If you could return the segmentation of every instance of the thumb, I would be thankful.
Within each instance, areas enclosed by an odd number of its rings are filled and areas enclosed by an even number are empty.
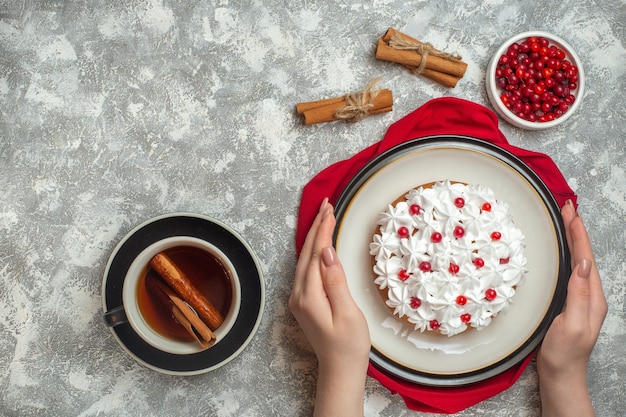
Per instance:
[[[323,267],[322,276],[323,284],[331,305],[331,307],[345,305],[348,303],[354,303],[348,287],[345,274],[342,266],[333,247],[329,246],[322,250],[322,260],[324,268]]]
[[[585,258],[580,261],[575,267],[568,284],[568,291],[566,299],[565,315],[567,321],[571,320],[575,323],[583,323],[588,321],[590,308],[591,292],[589,279],[591,268],[591,261]]]

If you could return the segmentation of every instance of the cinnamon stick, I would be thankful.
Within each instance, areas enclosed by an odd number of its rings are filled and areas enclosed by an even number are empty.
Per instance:
[[[191,283],[189,279],[172,261],[165,253],[159,253],[152,258],[149,265],[158,273],[174,292],[179,295],[182,300],[187,303],[197,312],[199,317],[214,331],[222,324],[224,319],[220,313],[206,297]]]
[[[168,286],[156,278],[152,275],[147,275],[145,284],[149,292],[161,301],[162,305],[169,308],[175,318],[200,345],[203,348],[210,348],[216,341],[216,335],[181,298],[176,295]]]
[[[296,111],[304,116],[304,121],[305,125],[309,125],[319,123],[332,121],[341,119],[337,115],[337,111],[345,108],[349,105],[345,96],[311,102],[298,103],[296,107]],[[393,95],[391,90],[385,89],[379,91],[366,93],[365,100],[372,104],[367,111],[368,115],[378,114],[386,112],[392,111],[393,101]],[[375,97],[371,100],[373,94]]]
[[[306,111],[319,107],[322,107],[328,105],[340,103],[345,103],[345,99],[342,95],[342,97],[338,97],[310,102],[297,103],[296,108],[297,114],[302,114]]]
[[[385,34],[378,41],[376,52],[376,58],[382,60],[399,63],[413,71],[421,67],[421,74],[447,87],[454,87],[457,83],[464,75],[468,65],[461,60],[433,48],[431,46],[400,32],[390,27]],[[420,46],[428,45],[425,50],[430,52],[426,57],[426,61],[422,63],[424,56],[415,50],[397,49],[389,45],[395,39],[400,39],[411,45]]]

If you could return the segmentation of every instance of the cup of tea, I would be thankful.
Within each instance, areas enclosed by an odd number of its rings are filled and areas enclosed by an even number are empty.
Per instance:
[[[188,236],[174,236],[159,240],[143,249],[134,259],[127,270],[122,289],[122,304],[105,311],[104,318],[109,328],[128,323],[136,334],[147,343],[160,351],[180,355],[194,354],[208,348],[199,343],[195,328],[190,329],[189,323],[184,323],[189,317],[194,324],[200,318],[211,329],[214,339],[210,345],[219,343],[232,328],[239,313],[241,302],[241,284],[235,268],[226,255],[216,246],[204,240]],[[158,258],[166,259],[168,266],[184,277],[186,286],[192,289],[192,300],[186,300],[180,293],[174,284],[165,277],[166,273],[154,261]],[[194,303],[195,298],[204,299],[219,318],[219,322],[212,325],[203,319],[203,305],[199,306]]]

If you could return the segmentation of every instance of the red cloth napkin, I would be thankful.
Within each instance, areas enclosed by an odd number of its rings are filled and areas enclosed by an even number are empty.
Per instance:
[[[510,145],[498,127],[498,118],[492,111],[481,105],[458,98],[444,97],[431,100],[390,126],[382,141],[372,145],[347,160],[337,162],[318,173],[303,189],[299,211],[296,236],[296,248],[299,255],[306,236],[324,197],[329,197],[330,202],[334,203],[348,183],[370,160],[379,154],[405,141],[435,135],[457,135],[473,137],[495,144],[520,158],[539,175],[551,191],[560,207],[569,199],[577,206],[577,198],[556,165],[550,157],[544,154],[529,151]],[[394,393],[398,393],[404,400],[408,408],[418,411],[436,413],[453,413],[461,411],[505,390],[515,383],[532,358],[534,352],[518,364],[501,374],[484,381],[461,387],[431,387],[408,382],[375,368],[370,364],[368,374]]]

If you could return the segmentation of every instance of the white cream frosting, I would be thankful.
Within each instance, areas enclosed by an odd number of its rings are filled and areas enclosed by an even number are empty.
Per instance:
[[[461,333],[471,327],[481,330],[490,324],[492,318],[508,309],[517,287],[523,284],[526,270],[524,234],[514,224],[507,204],[496,199],[492,190],[483,186],[452,183],[446,180],[429,187],[410,190],[400,202],[380,214],[377,222],[378,230],[370,244],[370,253],[376,260],[373,270],[376,276],[375,282],[381,290],[387,289],[387,304],[397,316],[406,319],[419,331],[439,330],[443,334],[450,336]]]

